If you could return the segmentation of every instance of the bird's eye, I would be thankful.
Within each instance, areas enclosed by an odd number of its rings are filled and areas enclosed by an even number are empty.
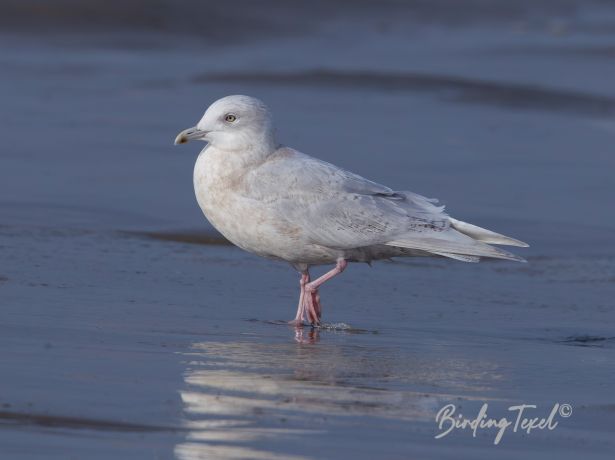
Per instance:
[[[227,114],[224,119],[226,120],[224,121],[231,123],[235,121],[236,121],[237,117],[235,115],[231,114]]]

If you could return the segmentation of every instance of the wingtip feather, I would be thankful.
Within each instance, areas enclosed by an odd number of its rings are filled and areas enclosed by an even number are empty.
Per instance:
[[[452,226],[458,231],[477,240],[488,244],[505,245],[519,247],[529,247],[529,244],[517,239],[491,231],[475,225],[452,218],[449,218]]]

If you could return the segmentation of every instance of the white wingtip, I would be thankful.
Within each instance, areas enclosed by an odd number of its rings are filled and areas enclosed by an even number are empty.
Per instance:
[[[453,218],[449,218],[453,228],[466,235],[477,240],[488,244],[505,245],[521,247],[529,247],[529,244],[519,240],[491,231]]]

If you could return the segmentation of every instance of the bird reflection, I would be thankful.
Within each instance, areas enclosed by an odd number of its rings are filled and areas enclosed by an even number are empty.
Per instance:
[[[179,460],[216,459],[282,459],[305,460],[312,458],[309,453],[296,453],[296,445],[312,437],[322,442],[325,435],[336,441],[355,420],[369,418],[371,424],[385,419],[404,430],[410,423],[431,421],[439,408],[454,399],[472,399],[455,394],[424,393],[417,388],[443,388],[461,391],[468,388],[475,392],[488,387],[489,383],[501,378],[497,366],[468,355],[456,354],[449,349],[444,353],[425,347],[401,353],[396,345],[363,347],[348,341],[323,341],[327,331],[307,327],[293,330],[296,343],[287,340],[216,342],[195,343],[185,355],[188,369],[184,375],[185,385],[179,393],[183,402],[188,434],[175,448],[175,455]],[[323,420],[337,421],[323,425]]]
[[[320,339],[320,332],[319,328],[310,327],[306,333],[306,328],[302,327],[295,327],[295,341],[302,344],[313,344],[317,343]]]

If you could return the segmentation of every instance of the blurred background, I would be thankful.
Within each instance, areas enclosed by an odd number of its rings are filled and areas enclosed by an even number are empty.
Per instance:
[[[461,216],[578,222],[595,223],[614,218],[603,214],[613,195],[613,113],[615,109],[615,7],[608,1],[452,1],[272,2],[234,1],[231,5],[205,1],[2,1],[2,132],[8,146],[3,149],[0,185],[3,204],[96,210],[97,217],[114,226],[127,224],[138,215],[180,228],[202,226],[203,219],[192,195],[191,170],[197,147],[173,148],[171,143],[177,131],[195,124],[210,103],[223,95],[244,93],[262,98],[274,110],[280,141],[398,188],[408,188],[440,199]]]
[[[433,414],[449,399],[513,401],[554,403],[557,397],[585,408],[572,428],[500,446],[501,459],[557,454],[562,458],[604,458],[615,448],[606,426],[612,426],[613,336],[615,281],[615,147],[615,3],[607,0],[420,0],[344,1],[0,0],[0,293],[3,375],[0,384],[0,450],[6,458],[335,458],[482,457],[492,439],[472,439],[468,433],[448,443],[433,440]],[[197,122],[211,102],[230,93],[260,97],[273,110],[280,142],[395,188],[439,198],[454,216],[529,242],[529,265],[485,264],[478,267],[432,261],[352,268],[326,296],[325,316],[377,334],[316,334],[311,352],[295,343],[292,330],[259,321],[291,318],[295,307],[296,276],[289,268],[256,258],[224,245],[203,217],[194,197],[191,171],[200,145],[173,146],[174,135]]]

